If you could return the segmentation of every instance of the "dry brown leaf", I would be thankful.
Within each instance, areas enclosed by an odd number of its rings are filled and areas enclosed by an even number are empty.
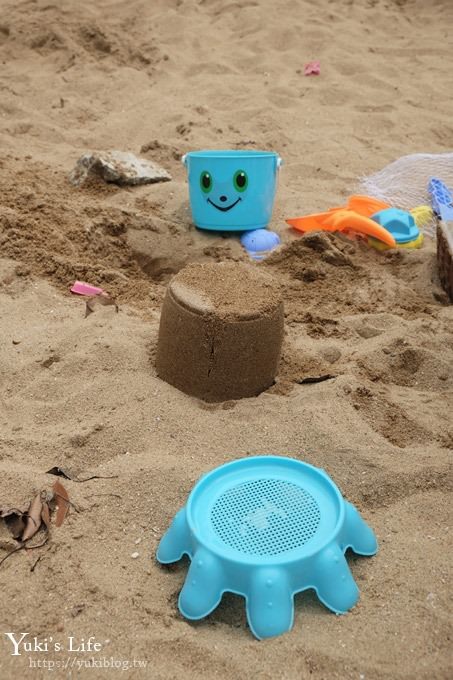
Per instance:
[[[50,512],[49,507],[46,501],[44,500],[43,499],[42,504],[41,517],[42,521],[45,525],[47,530],[49,530],[50,524]]]
[[[67,491],[63,485],[58,480],[53,484],[53,488],[57,501],[57,511],[55,524],[59,528],[62,524],[66,516],[70,506],[69,497]]]
[[[51,474],[56,476],[60,476],[75,482],[80,483],[88,481],[94,479],[106,479],[117,478],[117,475],[109,476],[92,475],[88,477],[81,478],[77,475],[67,468],[63,468],[58,466],[54,466],[45,473],[47,474]]]
[[[119,308],[115,300],[115,299],[106,294],[101,294],[90,297],[86,301],[86,305],[85,318],[95,311],[96,302],[103,306],[109,306],[111,305],[115,307],[115,310],[118,314]]]
[[[67,498],[67,492],[61,484],[57,483],[61,488],[53,492],[42,491],[33,498],[27,508],[0,507],[0,547],[9,552],[0,561],[0,565],[13,554],[23,549],[27,551],[42,547],[49,541],[50,515],[50,505],[55,497],[62,498],[57,519],[60,513],[60,524],[64,519],[68,508]],[[43,524],[45,528],[44,539],[37,544],[35,540],[40,538],[37,534]],[[11,543],[5,534],[6,530],[16,541]],[[39,560],[37,560],[31,570],[33,571]]]
[[[26,525],[22,535],[21,540],[25,542],[37,533],[41,525],[42,502],[41,498],[41,494],[37,494],[30,504]]]

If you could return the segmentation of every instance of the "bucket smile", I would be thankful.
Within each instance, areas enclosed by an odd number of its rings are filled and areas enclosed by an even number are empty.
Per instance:
[[[231,209],[241,201],[241,200],[240,196],[235,202],[228,206],[224,207],[216,204],[209,198],[207,200],[208,202],[220,211],[225,212],[229,211]]]

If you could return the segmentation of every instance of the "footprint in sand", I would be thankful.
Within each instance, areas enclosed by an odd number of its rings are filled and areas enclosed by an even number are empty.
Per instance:
[[[386,397],[365,386],[359,386],[351,394],[352,403],[354,407],[368,423],[371,428],[394,445],[400,448],[404,448],[411,444],[419,444],[432,440],[432,434],[426,430],[408,416],[401,407],[391,401]]]
[[[453,369],[450,364],[435,353],[423,348],[410,345],[406,342],[397,340],[387,346],[376,349],[362,357],[358,363],[366,377],[374,382],[386,383],[406,387],[411,387],[421,391],[449,391],[453,385]]]

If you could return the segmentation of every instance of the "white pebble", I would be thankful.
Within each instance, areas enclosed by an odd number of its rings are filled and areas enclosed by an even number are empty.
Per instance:
[[[139,552],[135,552],[131,554],[131,558],[133,559],[137,559],[139,556]]]

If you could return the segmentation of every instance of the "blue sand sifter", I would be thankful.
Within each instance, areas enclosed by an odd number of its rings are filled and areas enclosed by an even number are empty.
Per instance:
[[[186,618],[197,621],[216,609],[225,591],[245,596],[248,623],[254,635],[259,639],[278,635],[292,629],[294,614],[294,594],[313,587],[322,603],[336,613],[344,613],[357,603],[359,592],[344,555],[348,548],[361,555],[371,556],[377,552],[377,539],[352,504],[344,500],[338,488],[323,470],[291,458],[272,456],[258,456],[234,461],[213,470],[201,478],[190,493],[186,506],[179,511],[160,542],[157,553],[158,561],[165,564],[177,561],[185,554],[189,556],[191,563],[179,600],[179,609]]]

